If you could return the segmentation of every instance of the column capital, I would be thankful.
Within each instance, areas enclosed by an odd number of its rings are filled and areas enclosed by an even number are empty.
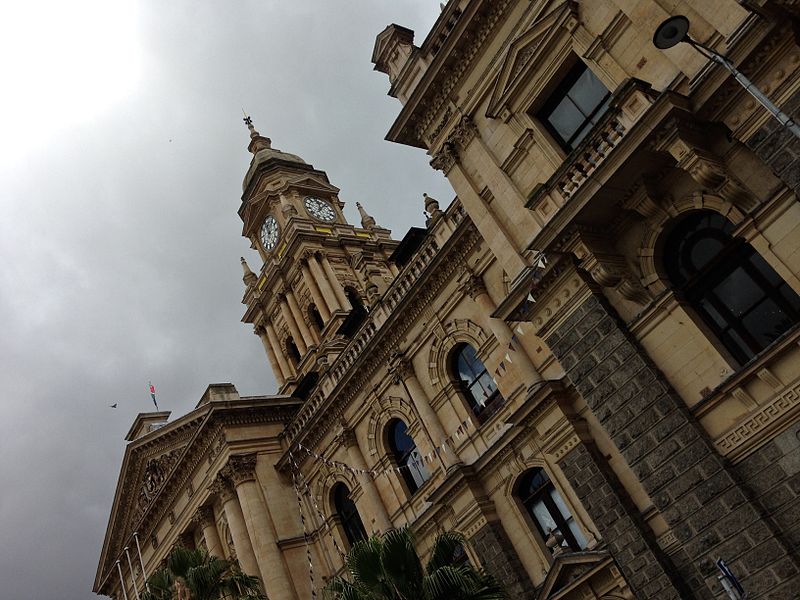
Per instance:
[[[346,449],[354,446],[358,446],[357,438],[353,429],[349,427],[344,427],[341,432],[337,435],[337,439]]]
[[[463,283],[460,287],[460,291],[464,294],[469,295],[471,299],[475,300],[480,296],[485,294],[488,295],[488,291],[482,277],[466,269],[465,274],[466,276]]]
[[[223,504],[236,497],[232,484],[226,473],[227,467],[224,467],[217,475],[213,482],[209,485],[208,489],[210,494],[219,498]]]
[[[404,353],[397,352],[391,356],[389,363],[389,371],[396,381],[406,381],[416,375],[411,361],[406,357]]]
[[[455,145],[451,142],[445,142],[441,149],[434,154],[429,164],[433,169],[442,171],[446,176],[458,160],[458,153]]]
[[[257,461],[257,454],[246,454],[244,455],[231,455],[227,467],[228,471],[227,475],[229,476],[234,485],[238,485],[247,481],[255,480],[255,469]]]
[[[204,529],[215,526],[215,519],[213,509],[210,505],[203,505],[196,510],[192,518],[192,522]]]

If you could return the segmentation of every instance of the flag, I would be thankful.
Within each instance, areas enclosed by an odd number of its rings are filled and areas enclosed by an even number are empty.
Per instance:
[[[516,330],[515,328],[516,332],[520,335],[522,335],[524,334],[524,330],[522,329],[521,325],[517,325]]]
[[[155,389],[152,383],[153,382],[149,382],[149,389],[151,397],[155,406],[156,410],[160,410],[159,409],[156,398]]]
[[[536,300],[532,293],[529,293],[527,297],[527,300],[530,302],[535,303],[536,301]]]

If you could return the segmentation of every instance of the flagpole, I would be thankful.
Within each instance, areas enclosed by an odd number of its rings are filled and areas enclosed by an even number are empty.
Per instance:
[[[124,549],[128,562],[132,580],[135,594],[137,600],[140,600],[139,592],[135,574],[133,570],[132,563],[129,552],[129,548],[127,545]]]
[[[122,570],[120,564],[120,560],[116,560],[116,565],[119,573],[120,581],[120,585],[122,589],[124,600],[128,600],[128,597],[127,592],[125,588],[125,584],[123,575]]]
[[[133,536],[135,541],[143,578],[147,590],[149,593],[149,584],[146,577],[145,568],[141,552],[140,545],[138,537],[138,532],[134,532]]]

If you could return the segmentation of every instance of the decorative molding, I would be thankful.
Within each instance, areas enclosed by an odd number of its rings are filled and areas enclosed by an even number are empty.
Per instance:
[[[750,414],[744,419],[717,438],[714,443],[720,453],[732,459],[741,458],[758,443],[765,441],[766,432],[780,425],[777,421],[786,421],[786,415],[797,411],[800,406],[800,380],[796,380],[790,388],[783,387],[784,391],[759,410]]]

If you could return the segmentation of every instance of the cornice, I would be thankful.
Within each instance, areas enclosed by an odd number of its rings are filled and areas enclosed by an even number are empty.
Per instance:
[[[463,77],[486,40],[493,32],[511,3],[510,0],[473,0],[465,8],[454,28],[447,36],[442,46],[437,52],[386,137],[387,140],[422,148],[427,148],[422,135],[433,123],[452,91]],[[443,13],[420,49],[423,55],[430,55],[440,23],[445,23],[449,16]]]

